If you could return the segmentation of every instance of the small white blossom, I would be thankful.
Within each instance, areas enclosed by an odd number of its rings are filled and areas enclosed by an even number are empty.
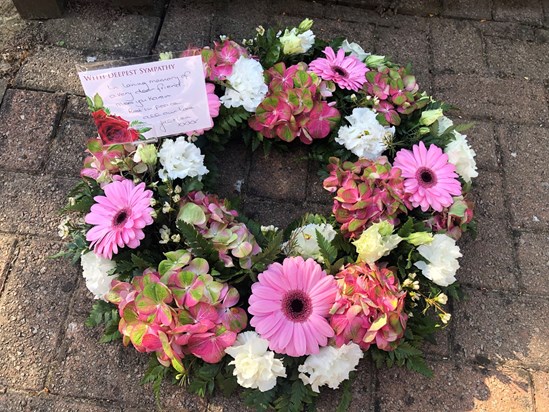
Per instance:
[[[224,106],[229,108],[242,106],[247,112],[255,112],[256,108],[262,101],[267,93],[268,88],[264,80],[263,69],[260,63],[255,60],[241,56],[234,64],[232,74],[226,78],[229,84],[225,91],[225,95],[220,98]]]
[[[298,366],[299,378],[306,384],[310,384],[313,391],[320,393],[319,386],[327,385],[333,389],[337,389],[340,383],[349,378],[349,373],[354,370],[363,356],[363,352],[356,343],[353,342],[343,345],[339,348],[327,346],[321,348],[319,353],[308,356],[303,365]]]
[[[451,317],[451,314],[447,313],[443,313],[445,314],[440,314],[439,316],[441,320],[444,324],[446,324],[450,321]]]
[[[61,220],[61,221],[58,226],[58,234],[61,239],[65,239],[69,236],[70,230],[67,224],[70,220],[70,218],[66,217]]]
[[[104,299],[105,294],[109,293],[111,283],[114,278],[108,275],[109,272],[117,266],[114,261],[98,256],[93,252],[89,252],[81,255],[81,264],[83,271],[83,275],[85,279],[88,290],[93,293],[95,299]]]
[[[181,198],[182,197],[178,194],[176,194],[172,197],[172,201],[175,203],[179,202],[179,201]]]
[[[159,242],[161,244],[167,244],[170,240],[170,236],[171,232],[169,228],[165,225],[163,225],[162,228],[159,229],[159,232],[161,239]]]
[[[199,179],[208,173],[208,169],[204,165],[204,155],[202,155],[199,148],[193,144],[188,142],[181,136],[174,141],[170,139],[164,140],[160,150],[158,156],[163,167],[158,173],[161,179],[166,180],[167,178],[174,179],[178,178],[182,179],[186,177],[196,177]]]
[[[236,366],[232,375],[237,377],[238,384],[246,388],[256,388],[263,392],[267,391],[275,387],[277,377],[286,377],[286,370],[281,360],[274,357],[274,352],[268,350],[268,341],[262,338],[255,332],[244,332],[239,334],[234,344],[230,347],[225,349],[226,353],[235,359],[228,364]]]
[[[263,234],[266,234],[270,232],[276,232],[280,229],[279,228],[273,225],[265,226],[262,225],[260,229]]]
[[[368,108],[355,108],[350,116],[345,117],[351,125],[340,127],[337,138],[335,138],[336,142],[342,145],[360,158],[375,160],[387,149],[388,143],[392,140],[396,128],[383,126],[376,118],[376,113],[372,110]]]
[[[446,304],[448,300],[448,296],[446,294],[442,293],[440,293],[435,299],[437,302],[443,305],[445,305]]]
[[[169,238],[175,243],[179,243],[181,239],[180,235],[178,234],[174,234]]]
[[[153,207],[158,203],[157,200],[151,197],[149,203],[151,207]]]
[[[162,213],[166,214],[173,210],[171,206],[168,202],[164,202],[164,204],[162,208]]]
[[[182,190],[181,186],[177,185],[174,188],[174,193],[179,194],[183,191]]]
[[[456,281],[455,275],[460,266],[457,259],[462,256],[455,240],[444,234],[437,234],[433,236],[433,241],[429,244],[419,246],[417,250],[428,262],[418,261],[414,265],[420,269],[425,277],[429,279],[438,285],[444,287],[448,286]]]

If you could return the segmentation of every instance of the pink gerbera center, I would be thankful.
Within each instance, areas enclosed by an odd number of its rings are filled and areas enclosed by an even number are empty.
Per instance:
[[[121,209],[114,217],[112,223],[113,226],[117,227],[119,226],[123,226],[126,222],[129,216],[129,211],[125,209]]]
[[[312,302],[309,296],[301,290],[292,290],[285,294],[282,299],[282,312],[287,318],[295,322],[303,322],[307,320],[312,312]]]
[[[425,188],[429,188],[435,186],[437,183],[437,179],[436,175],[431,169],[424,167],[418,169],[415,176],[420,186],[424,187]]]

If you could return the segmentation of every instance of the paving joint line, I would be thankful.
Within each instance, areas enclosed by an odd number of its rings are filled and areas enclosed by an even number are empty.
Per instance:
[[[9,276],[17,259],[18,259],[20,250],[18,246],[19,244],[19,239],[16,237],[12,242],[10,246],[9,255],[11,258],[9,262],[5,267],[3,273],[0,273],[0,278],[2,281],[0,284],[0,298],[2,297],[5,287],[8,281]]]
[[[161,33],[167,12],[171,2],[171,0],[165,0],[161,15],[160,16],[160,21],[158,25],[158,27],[151,43],[151,47],[149,49],[149,55],[152,55],[153,51],[156,47]]]

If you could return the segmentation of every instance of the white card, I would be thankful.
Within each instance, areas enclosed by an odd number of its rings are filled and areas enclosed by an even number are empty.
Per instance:
[[[79,72],[79,76],[86,95],[94,102],[99,104],[93,114],[100,136],[105,144],[124,143],[130,141],[159,138],[211,127],[212,123],[209,110],[201,55],[127,66]]]

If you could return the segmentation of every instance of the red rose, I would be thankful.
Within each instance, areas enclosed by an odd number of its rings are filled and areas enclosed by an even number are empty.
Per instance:
[[[104,144],[121,144],[135,141],[139,139],[139,132],[136,130],[129,127],[129,122],[118,116],[108,115],[102,108],[92,113],[93,118],[97,127],[101,139]]]

